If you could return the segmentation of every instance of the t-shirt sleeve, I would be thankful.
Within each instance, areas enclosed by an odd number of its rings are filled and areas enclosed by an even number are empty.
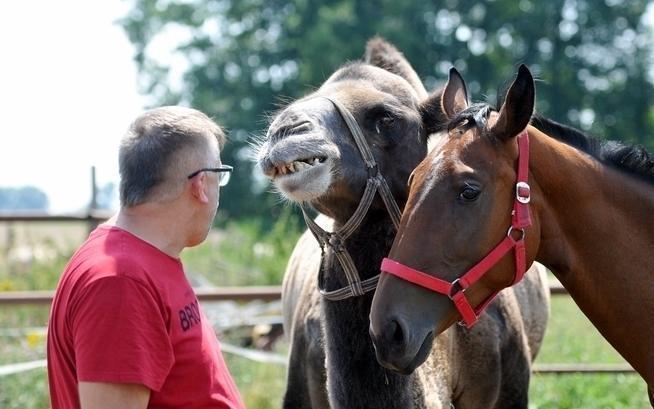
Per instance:
[[[131,278],[122,276],[111,276],[97,280],[86,287],[81,293],[71,317],[71,326],[73,337],[78,381],[117,383],[132,383],[141,384],[156,392],[160,390],[174,362],[174,354],[167,329],[165,313],[150,289],[145,285]]]

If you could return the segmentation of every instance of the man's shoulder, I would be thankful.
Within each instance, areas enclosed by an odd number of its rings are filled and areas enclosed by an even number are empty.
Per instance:
[[[109,226],[101,226],[92,233],[84,244],[76,251],[67,268],[68,271],[76,271],[80,274],[85,274],[89,278],[98,278],[114,276],[123,276],[141,280],[149,280],[149,275],[166,267],[165,258],[160,252],[155,251],[147,244],[123,230]]]

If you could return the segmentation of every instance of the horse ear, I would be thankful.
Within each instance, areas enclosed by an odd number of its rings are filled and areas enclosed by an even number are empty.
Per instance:
[[[371,39],[367,42],[365,56],[365,62],[383,69],[400,76],[409,82],[410,85],[415,89],[420,100],[426,98],[428,94],[419,77],[408,61],[400,51],[387,41],[380,37],[376,36]]]
[[[420,116],[421,114],[422,123],[427,135],[434,133],[443,131],[448,120],[448,119],[443,110],[441,101],[443,92],[443,90],[437,90],[419,104],[419,108]]]
[[[510,87],[507,93],[506,98],[503,104],[496,124],[491,128],[491,132],[502,141],[516,136],[526,128],[530,121],[533,113],[535,101],[535,89],[534,80],[528,68],[523,64],[521,64],[516,78]]]
[[[443,91],[443,94],[441,98],[442,110],[448,119],[450,119],[459,112],[462,111],[468,107],[468,96],[465,82],[459,72],[453,67],[450,69],[448,81]]]

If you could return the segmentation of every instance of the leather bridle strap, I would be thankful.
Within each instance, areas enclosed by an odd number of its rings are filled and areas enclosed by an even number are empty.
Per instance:
[[[432,275],[416,270],[386,257],[382,262],[381,268],[382,272],[388,273],[435,292],[446,295],[452,300],[460,314],[465,325],[469,328],[474,325],[483,311],[499,292],[493,293],[476,308],[472,307],[465,295],[465,291],[480,279],[511,250],[514,249],[515,265],[515,273],[511,285],[515,284],[521,280],[526,271],[525,229],[531,225],[531,220],[528,205],[530,201],[530,187],[528,183],[529,155],[529,141],[526,129],[517,137],[519,150],[516,188],[512,214],[512,222],[504,239],[486,256],[464,274],[452,282],[447,281],[437,278]],[[516,239],[513,235],[513,231],[520,232],[520,236]]]
[[[325,96],[337,109],[350,131],[366,165],[368,172],[368,177],[365,190],[355,211],[345,224],[333,232],[326,232],[308,215],[306,202],[301,204],[304,219],[309,229],[313,234],[321,247],[323,261],[326,247],[330,248],[343,268],[348,284],[347,286],[336,290],[328,291],[324,288],[324,281],[322,263],[318,278],[318,287],[321,294],[327,299],[334,301],[342,300],[354,296],[359,296],[375,289],[380,275],[361,281],[355,265],[344,244],[345,240],[359,227],[373,202],[378,190],[397,231],[401,214],[398,206],[385,179],[381,174],[363,133],[352,114],[338,100]]]

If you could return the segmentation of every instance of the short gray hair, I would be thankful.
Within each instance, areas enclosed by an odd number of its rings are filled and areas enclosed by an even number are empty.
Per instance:
[[[179,153],[190,150],[199,151],[206,151],[209,146],[208,141],[212,138],[216,139],[221,150],[225,142],[224,132],[215,122],[203,113],[194,109],[174,106],[158,108],[145,112],[132,123],[121,142],[119,151],[120,193],[121,206],[130,207],[146,202],[156,188],[166,179],[166,175],[170,168],[179,168]]]

